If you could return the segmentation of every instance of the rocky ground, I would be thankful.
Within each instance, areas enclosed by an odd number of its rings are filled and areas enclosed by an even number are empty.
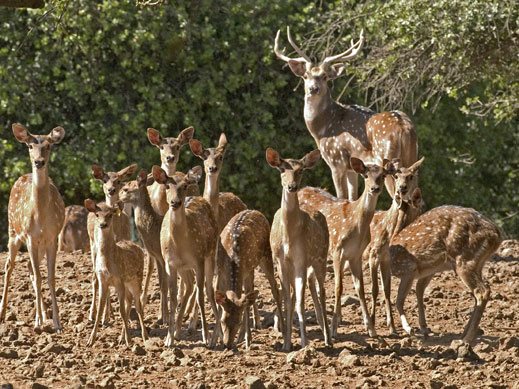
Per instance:
[[[59,256],[57,271],[58,298],[65,332],[54,335],[50,323],[37,333],[32,326],[34,315],[32,287],[29,282],[26,253],[20,255],[12,278],[9,307],[6,322],[0,325],[0,385],[19,387],[151,387],[222,388],[246,387],[250,388],[381,387],[430,387],[434,388],[479,387],[519,387],[519,242],[509,241],[500,250],[499,254],[487,264],[485,272],[492,289],[492,300],[488,305],[481,324],[484,334],[475,341],[474,349],[456,352],[449,345],[462,331],[472,307],[472,299],[453,272],[440,274],[434,279],[426,293],[427,318],[433,334],[427,338],[419,336],[388,337],[381,305],[377,319],[377,329],[387,343],[371,339],[365,334],[360,316],[360,309],[354,297],[346,298],[339,335],[332,349],[325,347],[312,310],[308,313],[311,346],[289,354],[280,351],[281,337],[271,328],[273,304],[266,280],[261,275],[257,276],[260,311],[267,327],[254,332],[252,350],[246,351],[241,344],[236,351],[227,351],[220,347],[212,351],[203,346],[200,333],[190,334],[186,331],[174,349],[165,349],[162,345],[166,329],[155,324],[159,300],[156,292],[146,308],[146,322],[151,338],[143,344],[136,326],[136,321],[132,322],[133,347],[128,348],[117,343],[121,325],[117,315],[108,327],[100,329],[97,343],[91,348],[85,346],[92,327],[87,319],[90,300],[90,260],[88,255],[78,253]],[[412,324],[417,325],[417,314],[414,293],[407,300],[408,314]],[[327,279],[328,316],[331,317],[333,291],[331,271]],[[355,294],[347,277],[347,295]],[[297,341],[297,333],[294,327],[293,339]],[[369,277],[366,273],[366,283],[369,289]]]

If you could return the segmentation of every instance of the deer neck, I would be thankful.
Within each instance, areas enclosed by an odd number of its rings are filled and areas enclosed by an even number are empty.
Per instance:
[[[301,211],[297,194],[297,192],[288,192],[287,190],[283,189],[281,208],[282,220],[285,231],[285,233],[288,238],[299,235],[299,230],[301,226],[302,220]]]
[[[35,210],[37,215],[38,213],[47,211],[48,206],[49,202],[50,192],[49,180],[47,166],[42,167],[44,168],[37,169],[33,166],[32,173],[32,178],[31,195]]]
[[[175,174],[176,170],[176,164],[172,165],[164,163],[161,163],[161,168],[166,172],[167,176],[171,177]]]
[[[392,202],[391,206],[388,210],[384,219],[385,228],[390,238],[391,237],[398,233],[402,229],[403,217],[401,210],[405,203],[401,201],[399,202],[395,197]]]
[[[305,94],[304,115],[305,122],[309,131],[316,141],[317,142],[322,138],[326,136],[328,131],[327,125],[332,117],[332,113],[337,103],[332,99],[330,89],[324,95],[313,95]]]
[[[133,204],[135,211],[135,223],[141,234],[151,232],[153,229],[154,225],[158,224],[160,231],[160,226],[161,218],[157,215],[152,206],[148,191],[146,186],[140,186],[139,189],[139,193],[138,200]]]
[[[97,233],[96,239],[97,241],[96,247],[97,246],[98,255],[96,255],[96,267],[100,266],[105,269],[108,265],[108,260],[113,257],[116,250],[116,244],[114,236],[113,228],[112,224],[107,228],[103,229],[97,226],[96,225]]]
[[[185,201],[183,201],[181,206],[176,210],[170,209],[170,233],[172,234],[175,241],[187,241],[188,232],[188,227],[186,214],[185,207]]]
[[[108,206],[112,207],[116,206],[115,205],[119,200],[119,195],[117,192],[114,196],[105,195],[105,202]]]
[[[361,197],[354,202],[355,206],[354,214],[356,215],[359,225],[366,227],[368,230],[372,219],[375,212],[376,205],[378,200],[378,194],[374,194],[370,193],[368,189],[365,189],[362,194]]]
[[[218,218],[218,210],[219,188],[219,174],[208,174],[206,173],[205,177],[205,181],[203,197],[205,199],[210,203],[214,215],[217,220]]]

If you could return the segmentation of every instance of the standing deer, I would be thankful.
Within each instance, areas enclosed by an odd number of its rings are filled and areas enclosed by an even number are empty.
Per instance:
[[[64,224],[59,236],[58,243],[59,251],[70,252],[80,250],[84,253],[90,251],[90,246],[87,228],[88,211],[83,206],[77,205],[71,205],[65,208],[65,219]]]
[[[392,239],[389,249],[392,274],[400,279],[396,304],[404,330],[408,333],[413,332],[405,316],[404,307],[405,299],[411,288],[414,280],[417,279],[416,292],[418,307],[420,332],[429,333],[426,323],[423,299],[425,289],[436,273],[453,269],[474,296],[474,309],[462,335],[462,340],[467,343],[472,342],[477,334],[482,315],[490,296],[490,289],[482,274],[482,269],[486,262],[499,246],[502,240],[500,231],[494,223],[473,209],[449,205],[435,208],[421,215]]]
[[[143,342],[148,338],[143,319],[144,315],[141,297],[144,261],[144,253],[138,245],[128,240],[116,241],[114,237],[113,224],[116,215],[120,213],[123,207],[121,201],[112,207],[104,203],[96,204],[92,199],[85,199],[85,208],[94,215],[95,219],[96,250],[94,270],[95,275],[98,280],[99,296],[96,316],[94,326],[90,337],[86,346],[92,346],[95,341],[98,327],[104,310],[104,306],[109,296],[109,287],[113,286],[117,290],[121,317],[123,325],[119,343],[125,342],[127,346],[131,343],[128,328],[128,321],[132,300],[134,301],[140,324]]]
[[[371,240],[363,255],[363,259],[369,262],[372,283],[371,310],[371,320],[375,325],[375,318],[376,304],[379,290],[377,276],[379,268],[384,294],[387,322],[391,333],[396,333],[392,314],[390,293],[391,289],[391,274],[389,256],[389,245],[392,237],[399,233],[403,228],[419,216],[421,209],[421,193],[418,189],[418,171],[425,158],[421,159],[408,168],[398,166],[398,161],[392,161],[396,169],[394,174],[396,191],[390,208],[385,211],[376,211],[370,226]]]
[[[218,232],[218,228],[210,204],[204,199],[198,196],[192,197],[186,202],[186,196],[189,186],[197,183],[202,173],[202,168],[198,166],[192,169],[187,174],[177,173],[170,178],[165,171],[156,165],[152,170],[155,181],[166,187],[167,199],[169,209],[164,217],[160,234],[161,250],[166,266],[168,281],[170,304],[169,311],[170,315],[168,332],[165,342],[166,347],[171,347],[174,341],[179,335],[187,301],[193,290],[192,273],[195,272],[197,303],[202,322],[202,334],[203,342],[207,344],[207,326],[204,303],[204,283],[208,298],[216,319],[216,325],[210,345],[214,347],[220,330],[220,322],[215,300],[213,282],[215,266],[215,256]],[[177,308],[177,274],[186,281],[178,314],[175,321],[175,315]]]
[[[61,142],[65,134],[63,127],[56,127],[47,135],[33,135],[21,124],[15,123],[12,127],[15,138],[28,146],[32,169],[32,173],[21,176],[15,183],[11,189],[8,206],[8,233],[9,237],[8,248],[9,252],[5,267],[4,284],[0,309],[0,321],[4,320],[7,307],[9,282],[15,265],[16,256],[22,243],[26,244],[30,258],[29,272],[35,293],[35,304],[36,308],[35,327],[41,327],[46,319],[46,314],[41,289],[40,264],[45,254],[47,261],[48,281],[52,304],[52,316],[54,328],[57,332],[61,332],[62,326],[60,321],[55,289],[55,264],[58,245],[58,236],[62,228],[64,219],[64,204],[58,190],[48,175],[49,158],[52,146]]]
[[[102,186],[105,197],[105,201],[108,206],[115,206],[119,200],[119,192],[125,182],[129,180],[133,174],[137,171],[137,165],[133,164],[117,172],[105,172],[101,166],[93,164],[91,168],[93,177],[102,182]],[[130,232],[130,220],[128,215],[123,212],[114,216],[112,230],[116,241],[131,239]],[[87,221],[87,228],[90,241],[92,266],[95,267],[97,249],[94,231],[95,221],[95,214],[89,213]],[[96,314],[96,304],[95,304],[98,288],[96,275],[93,273],[92,283],[93,293],[93,297],[89,315],[89,320],[94,321]],[[107,322],[109,318],[111,310],[111,306],[108,295],[106,304],[104,305],[106,310],[103,314],[103,323]]]
[[[300,57],[292,58],[285,55],[279,47],[280,30],[278,30],[274,45],[274,52],[278,58],[288,63],[291,70],[296,76],[303,78],[305,93],[304,116],[305,122],[331,172],[338,198],[348,198],[351,202],[357,198],[358,184],[358,176],[352,169],[349,163],[352,156],[368,161],[382,163],[384,159],[390,160],[398,158],[403,166],[409,166],[417,160],[417,140],[414,126],[407,115],[399,111],[392,111],[375,114],[369,109],[355,105],[343,105],[333,100],[327,82],[338,78],[344,71],[346,61],[355,57],[361,49],[364,41],[363,33],[361,31],[360,39],[344,52],[333,56],[326,57],[320,64],[316,65],[310,59],[295,43],[287,26],[288,40]],[[387,177],[385,186],[392,197],[394,193],[394,184],[391,177]]]
[[[329,241],[328,231],[325,217],[318,211],[311,210],[300,206],[297,193],[300,187],[303,171],[314,167],[320,158],[319,150],[312,151],[299,160],[293,159],[282,159],[277,151],[270,148],[266,149],[266,160],[271,167],[278,169],[281,174],[282,192],[281,208],[276,212],[272,226],[270,240],[273,258],[277,259],[285,305],[285,311],[283,315],[284,327],[284,338],[283,351],[290,351],[293,313],[293,304],[291,294],[291,289],[295,291],[296,303],[296,310],[298,315],[301,341],[301,347],[305,347],[307,343],[306,332],[306,319],[304,313],[304,299],[306,282],[308,278],[310,292],[314,303],[317,319],[321,327],[326,345],[331,345],[328,321],[326,317],[325,281],[326,271],[326,263]],[[318,284],[319,297],[316,290],[316,280]]]
[[[176,171],[176,166],[179,160],[181,147],[187,144],[194,134],[194,127],[188,127],[181,131],[177,138],[173,137],[169,137],[163,138],[157,130],[152,128],[147,128],[147,136],[150,143],[158,148],[160,152],[161,167],[169,177],[173,176]],[[169,207],[167,203],[165,186],[155,183],[149,187],[150,198],[154,209],[159,215],[164,216]],[[188,190],[188,195],[199,195],[198,185],[194,185]]]
[[[221,320],[223,336],[223,341],[227,348],[231,348],[240,325],[245,336],[246,348],[249,349],[251,340],[248,307],[253,304],[257,296],[257,291],[254,291],[254,269],[261,266],[270,285],[271,291],[277,306],[278,322],[283,328],[281,316],[282,306],[278,288],[275,278],[269,239],[270,231],[269,223],[263,214],[255,210],[244,210],[233,217],[226,226],[220,236],[222,246],[220,247],[217,264],[217,281],[216,302],[223,307],[223,314]]]
[[[351,271],[354,287],[359,298],[362,312],[363,322],[370,336],[376,336],[375,328],[368,313],[364,291],[364,285],[362,269],[362,255],[370,240],[370,224],[374,214],[377,202],[385,177],[394,172],[394,167],[390,161],[384,161],[384,167],[374,164],[365,164],[359,158],[351,157],[350,164],[356,173],[361,174],[365,179],[365,185],[364,190],[360,198],[352,202],[334,197],[321,189],[306,187],[299,192],[299,201],[306,207],[315,211],[319,210],[325,215],[330,237],[330,256],[333,261],[335,284],[335,300],[332,324],[332,336],[336,338],[338,326],[341,320],[341,298],[343,291],[343,273],[347,264]]]

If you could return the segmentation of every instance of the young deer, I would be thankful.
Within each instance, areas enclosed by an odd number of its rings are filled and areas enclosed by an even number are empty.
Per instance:
[[[473,209],[449,205],[435,208],[421,215],[392,239],[389,249],[392,274],[401,279],[396,304],[404,330],[408,333],[413,332],[405,316],[404,307],[405,299],[411,288],[414,280],[417,279],[416,292],[418,307],[420,331],[424,333],[429,332],[426,323],[423,299],[425,289],[436,273],[448,270],[454,270],[471,292],[475,300],[474,309],[462,335],[462,341],[469,343],[476,337],[483,312],[490,296],[490,289],[481,272],[486,262],[499,246],[502,240],[500,230],[495,224]]]
[[[216,326],[210,346],[215,346],[217,336],[220,332],[220,323],[214,295],[213,281],[215,266],[215,257],[218,231],[216,222],[209,203],[201,197],[197,196],[186,199],[188,187],[197,183],[202,173],[202,168],[198,166],[192,169],[187,174],[177,173],[170,178],[165,171],[157,166],[153,166],[153,178],[160,184],[165,186],[169,208],[163,220],[160,237],[162,254],[165,261],[168,281],[170,304],[169,311],[170,315],[168,333],[164,343],[168,347],[173,346],[174,338],[179,336],[187,301],[193,290],[192,277],[192,272],[195,272],[197,303],[202,322],[202,334],[203,342],[207,344],[207,326],[204,303],[204,283],[211,306],[216,319]],[[177,275],[186,280],[179,311],[175,321],[175,315],[177,308]]]
[[[64,224],[59,236],[58,243],[59,251],[70,252],[80,250],[84,253],[90,251],[90,246],[87,228],[88,211],[83,206],[77,205],[72,205],[65,208],[65,219]]]
[[[317,319],[321,327],[326,345],[331,345],[328,322],[326,315],[325,287],[326,263],[329,241],[328,231],[325,217],[318,211],[310,210],[300,206],[297,194],[304,170],[313,168],[320,159],[320,154],[319,150],[312,151],[299,160],[293,159],[282,159],[277,151],[269,148],[266,151],[266,159],[270,166],[279,170],[281,174],[282,192],[281,208],[275,214],[270,236],[270,242],[273,256],[277,261],[280,274],[285,306],[285,311],[283,315],[284,327],[284,341],[283,350],[288,352],[291,348],[291,340],[293,309],[293,304],[291,294],[291,288],[295,290],[296,304],[296,310],[298,315],[302,348],[307,345],[306,330],[306,321],[304,313],[304,298],[306,281],[309,280],[309,287],[314,303]],[[318,284],[319,298],[315,287],[316,280]]]
[[[391,308],[390,292],[391,288],[391,275],[388,249],[392,237],[399,233],[404,227],[418,217],[421,209],[421,194],[419,190],[415,191],[418,186],[418,171],[425,158],[421,159],[408,168],[398,166],[398,160],[392,161],[396,169],[393,175],[397,191],[392,201],[391,207],[385,211],[376,211],[370,226],[371,241],[363,253],[363,259],[369,262],[372,283],[371,310],[371,322],[375,325],[375,318],[376,304],[379,290],[377,276],[380,267],[380,276],[384,293],[387,323],[391,333],[396,333]]]
[[[63,127],[56,127],[47,135],[33,135],[21,124],[16,123],[12,125],[13,134],[18,141],[28,146],[32,169],[32,173],[21,176],[15,183],[11,189],[8,206],[8,230],[9,240],[8,245],[9,253],[5,265],[4,284],[0,309],[0,322],[4,320],[7,307],[10,278],[15,265],[15,258],[22,243],[26,244],[30,258],[29,272],[35,293],[35,302],[36,308],[35,327],[40,327],[46,319],[46,314],[41,289],[40,264],[45,254],[47,261],[48,281],[52,304],[52,314],[54,329],[58,332],[62,331],[55,291],[55,266],[58,238],[59,233],[62,229],[64,218],[64,204],[58,190],[48,175],[49,158],[52,146],[61,142],[65,134]]]
[[[158,148],[160,152],[161,163],[161,167],[169,177],[173,176],[176,171],[176,166],[179,160],[180,154],[180,150],[184,145],[188,144],[189,140],[193,137],[194,131],[194,127],[188,127],[180,132],[177,138],[171,137],[163,138],[157,130],[152,128],[147,128],[147,136],[150,143]],[[154,209],[160,216],[164,216],[169,208],[166,197],[166,190],[164,186],[154,182],[149,188],[151,202]],[[194,185],[189,188],[188,195],[199,195],[198,185]]]
[[[263,214],[255,210],[245,210],[233,216],[220,235],[221,245],[218,255],[217,268],[217,281],[216,302],[223,307],[223,314],[221,320],[223,336],[223,341],[227,348],[231,348],[235,337],[240,327],[245,335],[246,348],[249,349],[251,340],[248,307],[253,304],[257,296],[257,291],[254,291],[254,270],[260,265],[269,283],[277,308],[278,319],[281,326],[282,320],[279,320],[282,310],[282,306],[278,288],[275,278],[269,239],[270,231],[269,223]]]
[[[328,82],[341,76],[346,66],[345,62],[355,57],[361,50],[364,40],[362,31],[359,40],[343,53],[327,57],[317,65],[294,43],[287,26],[288,40],[300,58],[289,58],[279,48],[280,31],[277,32],[274,45],[274,51],[277,57],[286,62],[295,75],[304,79],[305,100],[304,107],[304,118],[308,129],[322,154],[323,158],[330,168],[338,198],[347,198],[351,201],[357,199],[358,177],[349,163],[351,156],[380,163],[385,159],[399,158],[403,166],[409,166],[417,160],[417,139],[414,125],[405,113],[398,111],[385,112],[377,114],[366,108],[355,105],[343,105],[332,98]],[[386,185],[391,197],[394,193],[394,184],[391,177],[386,177]]]
[[[125,182],[129,180],[133,174],[137,171],[137,165],[133,164],[117,172],[105,172],[101,166],[94,164],[92,166],[92,176],[103,183],[102,187],[105,195],[105,201],[108,206],[115,206],[119,200],[119,192]],[[123,212],[114,216],[112,231],[113,231],[115,241],[126,240],[130,240],[130,217]],[[93,213],[89,213],[87,220],[87,229],[90,242],[92,266],[95,266],[95,257],[97,250],[94,231],[95,221],[95,217]],[[92,283],[93,293],[93,297],[88,320],[93,321],[96,316],[96,295],[98,288],[96,275],[93,273]],[[109,318],[111,310],[111,306],[108,295],[106,306],[106,310],[103,314],[103,323],[107,322]]]
[[[360,301],[364,324],[370,336],[376,336],[375,329],[368,313],[364,291],[364,285],[362,269],[362,254],[370,241],[370,231],[369,227],[374,214],[376,205],[384,179],[387,175],[392,173],[394,168],[391,162],[384,161],[384,167],[373,164],[364,164],[362,160],[351,157],[350,164],[356,173],[361,174],[365,179],[365,188],[360,198],[352,202],[335,198],[328,193],[320,189],[307,187],[299,192],[299,199],[304,206],[315,211],[320,210],[326,218],[330,239],[330,256],[333,260],[335,283],[335,303],[332,324],[332,336],[336,338],[338,326],[341,320],[341,298],[343,291],[343,274],[346,264],[349,264],[355,289]]]
[[[144,260],[144,253],[138,245],[128,240],[116,241],[114,237],[113,225],[114,217],[122,211],[122,202],[112,206],[102,203],[96,204],[92,199],[85,199],[85,208],[95,216],[96,252],[94,270],[99,290],[99,298],[97,302],[97,312],[93,330],[86,346],[92,346],[95,341],[98,327],[109,293],[109,287],[113,286],[117,290],[120,307],[120,312],[123,323],[122,331],[119,341],[125,342],[127,346],[131,343],[128,329],[129,313],[133,299],[139,320],[143,342],[148,338],[147,332],[143,320],[143,306],[141,300]]]
[[[133,206],[135,214],[135,224],[149,257],[148,268],[144,285],[143,300],[146,303],[147,296],[147,292],[153,269],[153,261],[157,264],[159,279],[159,284],[161,293],[160,298],[160,303],[161,309],[159,318],[159,322],[166,323],[169,317],[168,308],[168,294],[167,277],[165,269],[165,265],[161,250],[160,241],[160,234],[163,217],[157,214],[154,210],[152,206],[148,190],[148,185],[155,181],[147,177],[147,171],[141,170],[136,179],[125,184],[120,191],[120,200],[125,203],[129,203]]]

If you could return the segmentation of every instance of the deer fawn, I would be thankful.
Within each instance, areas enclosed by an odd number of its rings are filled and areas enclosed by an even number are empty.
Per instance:
[[[133,164],[117,172],[105,172],[101,166],[94,164],[92,166],[92,176],[103,183],[102,187],[105,195],[105,201],[108,206],[114,206],[119,200],[119,192],[125,182],[129,180],[133,174],[137,171],[137,165]],[[129,216],[123,212],[115,215],[114,217],[112,229],[116,241],[125,240],[130,240],[130,223]],[[95,266],[95,257],[97,252],[96,241],[94,232],[95,222],[95,214],[89,213],[87,220],[87,228],[90,242],[92,266]],[[98,288],[96,275],[93,273],[92,283],[93,293],[93,297],[88,320],[93,321],[96,316],[96,296]],[[106,304],[104,305],[106,310],[103,314],[103,323],[107,322],[110,316],[111,306],[108,295]]]
[[[372,294],[371,319],[374,326],[375,318],[376,304],[379,290],[377,276],[380,267],[380,276],[384,293],[387,323],[391,333],[396,333],[392,314],[390,293],[391,287],[391,275],[388,248],[392,237],[399,233],[404,227],[418,217],[421,209],[421,194],[419,190],[414,191],[418,186],[418,171],[425,158],[421,159],[408,168],[400,167],[397,160],[392,161],[396,170],[393,175],[397,191],[392,201],[391,207],[386,211],[376,211],[370,226],[371,241],[363,253],[363,259],[369,262],[372,285]]]
[[[60,143],[65,135],[63,127],[56,127],[47,135],[33,135],[21,124],[15,123],[12,127],[15,138],[28,146],[32,169],[32,173],[21,176],[15,183],[11,189],[8,206],[8,231],[9,237],[8,248],[9,252],[5,267],[4,284],[0,309],[0,321],[4,321],[8,298],[8,289],[17,253],[22,243],[26,244],[30,258],[29,272],[35,293],[36,305],[35,327],[40,327],[46,319],[46,314],[41,289],[40,264],[45,254],[47,260],[48,276],[48,281],[52,304],[52,314],[54,329],[58,332],[62,331],[55,291],[55,266],[58,238],[59,233],[62,228],[64,219],[64,204],[57,188],[49,177],[48,172],[49,161],[52,145]]]
[[[115,241],[113,227],[114,217],[121,212],[123,204],[119,202],[114,207],[103,203],[96,204],[92,199],[85,199],[85,208],[95,216],[96,252],[94,270],[99,290],[99,298],[97,302],[97,311],[94,326],[90,337],[86,346],[92,346],[95,341],[98,327],[109,295],[109,287],[113,286],[117,290],[121,316],[123,323],[122,331],[119,341],[125,342],[127,346],[131,343],[128,328],[129,311],[133,299],[139,320],[143,342],[148,338],[147,332],[143,320],[143,306],[141,300],[144,260],[144,253],[138,245],[128,240]]]
[[[384,161],[384,167],[374,164],[365,164],[359,158],[351,157],[350,164],[356,173],[361,174],[365,179],[365,188],[360,198],[352,202],[335,198],[321,189],[306,187],[299,192],[299,199],[304,206],[315,211],[319,210],[325,215],[330,237],[330,256],[333,261],[335,284],[335,301],[332,325],[332,336],[336,338],[338,326],[341,320],[341,298],[343,291],[343,274],[346,264],[349,264],[355,289],[360,301],[364,324],[370,336],[376,336],[376,332],[368,312],[365,298],[362,268],[362,254],[370,241],[370,231],[369,227],[374,214],[376,205],[385,177],[393,172],[394,167],[390,161]]]
[[[323,158],[330,168],[338,198],[347,198],[351,201],[357,199],[358,176],[352,169],[349,163],[351,156],[380,163],[385,159],[399,158],[403,166],[409,166],[417,160],[417,141],[415,129],[407,115],[399,111],[386,112],[375,114],[369,109],[355,105],[343,105],[332,99],[328,81],[340,77],[345,68],[345,61],[354,58],[361,50],[364,40],[362,31],[359,40],[343,53],[327,57],[317,66],[295,43],[287,26],[288,40],[300,57],[291,58],[283,54],[279,47],[280,30],[278,30],[274,45],[274,52],[278,58],[288,63],[291,70],[295,75],[304,79],[305,98],[304,117],[307,127],[322,154]],[[386,177],[386,185],[389,193],[392,197],[394,193],[394,184],[391,177]]]
[[[147,136],[150,143],[158,148],[160,152],[161,163],[161,167],[169,177],[173,176],[176,171],[176,166],[179,160],[181,147],[187,144],[194,134],[194,127],[188,127],[180,132],[177,138],[171,137],[163,138],[157,130],[152,128],[147,128]],[[165,186],[155,183],[149,187],[149,191],[152,205],[157,214],[164,216],[169,207],[167,202]],[[199,195],[198,185],[194,185],[189,188],[188,195]]]
[[[210,304],[216,319],[216,326],[210,346],[215,346],[217,336],[220,332],[220,323],[214,295],[213,281],[215,266],[215,256],[218,232],[217,225],[209,203],[201,197],[197,196],[189,198],[186,202],[186,195],[189,186],[197,183],[202,173],[202,168],[198,166],[192,169],[187,174],[177,173],[170,178],[165,171],[157,166],[153,166],[153,177],[158,184],[165,185],[169,207],[163,221],[160,236],[162,254],[165,261],[168,281],[170,304],[169,311],[170,315],[168,333],[164,343],[168,347],[173,346],[174,338],[179,336],[187,301],[193,290],[192,277],[192,270],[195,274],[197,303],[202,322],[202,334],[203,342],[207,344],[207,325],[204,304],[204,282]],[[175,315],[177,308],[177,274],[186,281],[178,314],[175,321]]]
[[[90,245],[87,228],[88,211],[83,206],[77,205],[72,205],[65,208],[65,219],[64,224],[59,236],[58,243],[59,251],[70,252],[80,250],[84,253],[90,251]]]
[[[248,307],[253,304],[257,296],[257,291],[254,291],[254,269],[260,265],[270,285],[271,291],[277,306],[278,321],[282,326],[282,320],[279,320],[282,310],[282,306],[278,288],[275,278],[269,239],[270,231],[269,223],[263,214],[255,210],[245,210],[233,216],[220,235],[221,245],[217,263],[217,281],[216,302],[224,308],[221,321],[223,336],[223,341],[227,348],[231,348],[240,325],[245,336],[246,348],[249,349],[251,340]]]
[[[146,171],[141,170],[136,179],[125,184],[120,191],[120,200],[125,203],[129,203],[133,206],[135,214],[135,224],[149,257],[149,264],[144,286],[143,298],[145,303],[147,299],[147,292],[153,269],[152,263],[156,262],[159,276],[159,284],[161,293],[160,302],[161,309],[160,313],[159,322],[166,323],[169,315],[168,310],[168,292],[167,279],[164,260],[162,254],[160,244],[160,233],[163,217],[157,214],[154,210],[152,206],[148,190],[148,185],[155,181],[149,178]]]
[[[321,327],[326,345],[331,345],[328,322],[326,316],[325,286],[326,262],[329,242],[329,238],[326,220],[322,213],[305,208],[300,206],[297,194],[304,170],[313,168],[320,159],[320,154],[319,150],[312,151],[299,160],[293,159],[282,159],[277,151],[270,148],[266,149],[266,159],[270,166],[279,170],[281,174],[282,192],[281,208],[275,213],[270,236],[270,242],[273,256],[277,261],[280,274],[285,306],[285,311],[283,315],[284,327],[284,341],[283,350],[288,352],[291,348],[291,341],[293,306],[291,295],[291,288],[295,290],[296,304],[296,310],[298,315],[302,348],[307,345],[306,330],[306,321],[304,313],[304,297],[307,278],[309,282],[309,287],[314,303],[317,319]],[[318,284],[319,298],[315,287],[316,280]]]
[[[418,307],[420,332],[429,333],[426,323],[423,299],[425,289],[436,273],[448,270],[454,270],[471,292],[475,300],[474,309],[462,335],[462,341],[469,343],[476,337],[483,312],[490,296],[490,289],[482,274],[482,268],[501,243],[501,233],[495,224],[473,209],[449,205],[435,208],[421,215],[392,239],[389,251],[392,273],[400,279],[396,304],[404,330],[408,333],[413,332],[405,316],[404,307],[405,299],[411,288],[414,280],[417,279],[416,292]]]

